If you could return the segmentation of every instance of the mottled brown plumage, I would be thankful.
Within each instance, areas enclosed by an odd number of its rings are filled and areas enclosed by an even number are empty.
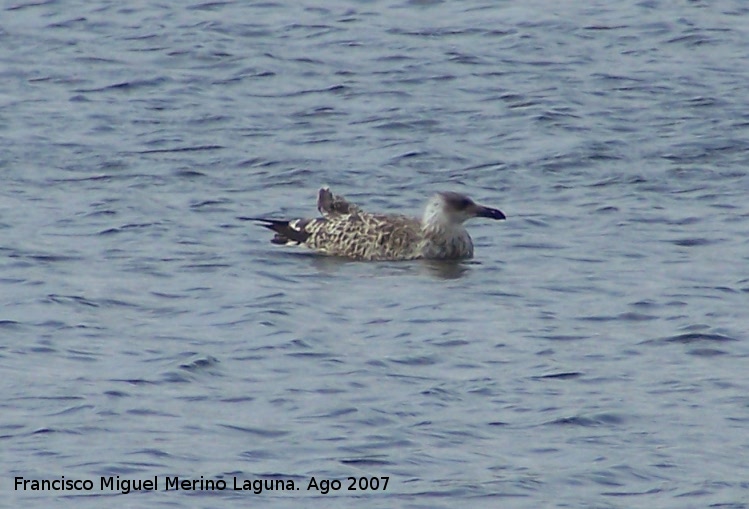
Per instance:
[[[493,219],[506,219],[501,211],[476,204],[469,198],[459,193],[443,192],[436,194],[428,203],[422,220],[399,214],[373,214],[362,211],[359,207],[323,188],[318,193],[318,209],[323,217],[312,219],[279,220],[256,218],[265,227],[276,232],[271,243],[286,245],[304,245],[326,255],[339,256],[359,260],[406,260],[422,258],[433,259],[458,259],[471,258],[473,254],[472,240],[463,226],[463,222],[473,217],[485,217]]]

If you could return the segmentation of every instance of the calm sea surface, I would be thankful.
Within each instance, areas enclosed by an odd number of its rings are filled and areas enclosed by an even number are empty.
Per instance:
[[[640,2],[466,1],[154,2],[156,1],[1,1],[0,6],[0,507],[99,507],[456,508],[748,508],[749,495],[749,4],[742,0],[648,0]],[[458,190],[507,213],[507,222],[474,221],[471,226],[477,258],[457,265],[421,263],[352,263],[270,245],[270,233],[237,217],[314,215],[317,189],[323,183],[370,210],[420,213],[427,196],[438,190]],[[157,480],[157,490],[126,493],[101,482]],[[166,482],[201,479],[227,489],[167,489]],[[268,481],[294,490],[233,490],[236,482]],[[32,490],[40,482],[79,481],[78,488]],[[342,482],[324,495],[324,480]]]

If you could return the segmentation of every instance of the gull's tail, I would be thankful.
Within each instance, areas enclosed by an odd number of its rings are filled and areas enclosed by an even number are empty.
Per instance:
[[[260,225],[275,232],[275,236],[271,241],[273,244],[297,246],[305,243],[309,237],[309,233],[305,229],[310,220],[303,219],[287,220],[280,220],[263,218],[249,217],[241,217],[242,220],[249,220],[258,222]]]

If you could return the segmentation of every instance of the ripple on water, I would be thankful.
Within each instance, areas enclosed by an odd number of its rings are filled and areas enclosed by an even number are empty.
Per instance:
[[[544,3],[468,2],[411,1],[380,10],[367,3],[198,2],[194,5],[36,2],[11,5],[3,13],[0,215],[1,440],[7,469],[27,477],[158,476],[290,479],[304,487],[309,477],[390,476],[388,492],[252,494],[258,505],[453,507],[457,496],[481,507],[684,507],[745,507],[747,427],[746,254],[749,126],[746,9],[694,2]],[[262,231],[238,218],[269,214],[278,217],[314,213],[316,189],[325,183],[369,209],[420,213],[426,194],[454,188],[509,212],[501,227],[475,221],[469,227],[477,248],[475,261],[459,263],[359,264],[271,246]],[[10,493],[11,505],[101,506],[100,496]],[[145,493],[122,495],[150,506],[191,507],[195,497],[248,499],[227,493]]]

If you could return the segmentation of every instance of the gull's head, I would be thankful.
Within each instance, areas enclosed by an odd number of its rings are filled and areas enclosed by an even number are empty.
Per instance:
[[[439,192],[432,197],[428,203],[424,215],[423,222],[426,224],[459,225],[469,219],[476,217],[483,217],[498,220],[502,220],[506,219],[505,215],[500,210],[477,204],[470,198],[462,194],[455,192]]]

